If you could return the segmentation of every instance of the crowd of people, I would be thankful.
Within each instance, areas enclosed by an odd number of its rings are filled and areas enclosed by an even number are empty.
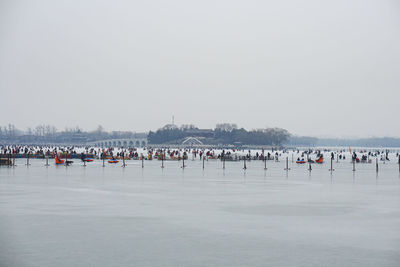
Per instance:
[[[308,149],[302,151],[298,149],[272,149],[264,150],[225,149],[183,148],[137,148],[133,147],[125,148],[109,147],[105,148],[95,147],[59,146],[30,146],[8,145],[2,145],[0,148],[0,158],[19,158],[23,157],[40,158],[54,158],[57,156],[60,158],[72,158],[83,159],[87,158],[96,159],[126,159],[136,160],[143,159],[148,160],[157,159],[162,160],[201,159],[212,159],[232,161],[245,160],[269,160],[278,161],[283,157],[296,157],[298,162],[317,162],[323,159],[324,155],[333,159],[342,160],[346,160],[346,156],[350,156],[352,161],[366,163],[371,162],[371,158],[379,158],[384,161],[390,161],[391,150],[364,150],[352,151],[349,149],[334,150],[324,149]],[[395,157],[399,158],[399,152],[392,153]]]

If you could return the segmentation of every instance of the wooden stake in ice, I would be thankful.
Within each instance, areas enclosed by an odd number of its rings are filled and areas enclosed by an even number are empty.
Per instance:
[[[68,167],[68,150],[66,153],[65,162],[65,166]]]
[[[399,171],[400,173],[400,154],[398,157]]]
[[[283,169],[287,171],[291,169],[288,167],[288,157],[286,157],[286,167],[287,168]]]
[[[333,158],[331,158],[331,165],[329,171],[332,171],[330,172],[334,171],[333,166]]]
[[[264,170],[267,170],[266,164],[266,160],[265,156],[263,157],[264,161]]]

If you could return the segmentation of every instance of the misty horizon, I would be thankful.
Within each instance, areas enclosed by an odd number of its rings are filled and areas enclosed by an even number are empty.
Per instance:
[[[396,1],[340,1],[322,2],[313,0],[301,2],[226,1],[193,3],[184,1],[128,2],[102,2],[88,1],[77,3],[44,0],[40,2],[24,1],[1,1],[0,6],[0,87],[4,115],[0,117],[0,125],[11,123],[22,129],[44,123],[53,125],[59,129],[76,125],[86,129],[94,129],[100,124],[107,129],[143,131],[155,130],[171,121],[171,116],[175,115],[177,125],[195,123],[199,128],[211,128],[220,122],[234,122],[246,129],[278,127],[300,136],[334,136],[339,137],[400,136],[400,125],[394,121],[398,111],[400,75],[400,4]]]
[[[91,129],[84,128],[78,125],[73,126],[69,126],[62,128],[58,128],[52,125],[43,123],[33,127],[28,127],[24,129],[20,128],[16,125],[9,123],[6,125],[0,125],[0,129],[6,128],[11,124],[18,132],[25,134],[30,134],[35,135],[35,128],[38,126],[47,126],[51,127],[53,131],[57,132],[74,131],[78,130],[85,132],[92,132],[100,130],[109,133],[116,132],[124,132],[141,133],[145,133],[154,132],[160,129],[169,124],[173,124],[171,122],[161,125],[155,129],[150,129],[138,131],[139,130],[131,129],[124,130],[118,129],[108,129],[104,127],[100,124],[95,128]],[[361,135],[355,136],[339,136],[319,135],[321,136],[313,135],[301,135],[288,131],[292,136],[305,137],[313,137],[321,139],[352,139],[387,138],[400,138],[400,136],[359,136]],[[189,124],[181,124],[173,123],[179,128],[186,126],[193,126],[199,129],[215,129],[218,124],[217,124],[212,127],[202,127],[193,123]],[[271,128],[278,128],[287,130],[288,129],[277,127],[263,127],[253,128],[249,129],[236,124],[237,123],[230,122],[231,124],[235,124],[238,130],[242,128],[249,131],[266,129]]]

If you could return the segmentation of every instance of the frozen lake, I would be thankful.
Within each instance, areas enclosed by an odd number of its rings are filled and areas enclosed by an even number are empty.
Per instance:
[[[220,161],[207,161],[203,171],[201,161],[186,161],[187,167],[183,170],[179,161],[167,161],[163,170],[158,160],[146,161],[143,170],[140,161],[129,161],[126,168],[121,168],[121,163],[103,168],[100,161],[90,162],[86,168],[77,160],[69,167],[52,165],[46,168],[43,160],[31,160],[31,166],[25,166],[25,160],[19,159],[16,167],[0,167],[0,266],[227,266],[400,266],[400,179],[398,165],[394,162],[380,163],[379,173],[375,174],[375,164],[357,164],[355,173],[349,160],[334,164],[336,170],[330,175],[328,163],[314,166],[310,173],[305,165],[290,164],[291,171],[284,171],[284,162],[268,162],[266,172],[262,161],[247,162],[248,169],[244,171],[242,162],[227,162],[225,171]]]

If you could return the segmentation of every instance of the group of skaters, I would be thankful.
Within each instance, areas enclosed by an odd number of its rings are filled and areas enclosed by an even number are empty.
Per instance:
[[[270,160],[279,161],[282,157],[295,156],[298,161],[307,161],[308,162],[320,159],[330,154],[331,159],[346,160],[346,155],[350,155],[352,161],[367,163],[371,161],[370,157],[379,158],[383,161],[389,161],[390,150],[377,150],[373,151],[359,150],[358,152],[345,149],[332,151],[327,149],[323,150],[315,149],[309,149],[302,151],[298,149],[292,150],[285,149],[255,150],[233,149],[214,149],[192,148],[146,148],[140,149],[132,147],[128,148],[119,148],[111,147],[105,148],[66,146],[36,146],[2,145],[0,148],[0,157],[6,158],[9,157],[54,158],[58,155],[61,158],[73,158],[82,159],[86,158],[99,159],[144,159],[148,160],[157,159],[170,160],[193,159],[206,159],[229,160],[233,161],[240,160]],[[398,151],[395,158],[400,156]]]

